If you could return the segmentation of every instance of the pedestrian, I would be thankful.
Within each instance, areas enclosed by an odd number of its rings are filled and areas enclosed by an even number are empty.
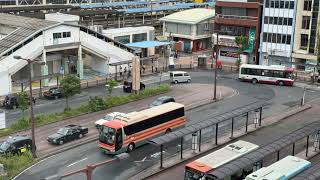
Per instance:
[[[126,75],[127,71],[127,67],[125,67],[124,70],[124,75]]]
[[[119,69],[120,75],[121,78],[122,76],[122,66],[120,66],[120,71]]]

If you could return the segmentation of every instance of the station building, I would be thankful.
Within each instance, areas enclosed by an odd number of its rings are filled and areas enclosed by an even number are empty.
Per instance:
[[[27,61],[19,59],[15,59],[14,56],[19,56],[33,61],[31,68],[32,78],[43,77],[48,77],[43,81],[44,86],[48,85],[51,76],[71,74],[77,74],[81,79],[85,79],[93,73],[107,75],[115,72],[118,66],[128,66],[135,54],[135,50],[104,35],[77,24],[79,17],[71,15],[58,14],[47,15],[45,20],[31,18],[5,14],[0,14],[0,85],[0,96],[13,93],[15,85],[26,81],[29,70],[27,65]]]

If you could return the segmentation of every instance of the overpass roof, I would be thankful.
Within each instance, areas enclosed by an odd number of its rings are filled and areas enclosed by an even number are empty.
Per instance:
[[[0,25],[3,26],[7,26],[15,28],[15,30],[11,32],[7,35],[4,38],[0,39],[0,55],[2,55],[8,50],[12,48],[22,42],[27,40],[28,37],[34,34],[43,29],[59,24],[58,22],[54,22],[40,19],[31,18],[0,13]]]

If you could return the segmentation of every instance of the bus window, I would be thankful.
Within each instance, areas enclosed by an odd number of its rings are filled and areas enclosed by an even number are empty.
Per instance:
[[[248,69],[246,68],[241,68],[241,74],[248,74]]]
[[[104,126],[102,129],[100,136],[100,141],[109,145],[113,145],[114,144],[115,136],[115,131],[116,133],[115,129],[108,127]]]
[[[186,168],[185,176],[185,180],[200,180],[204,179],[204,174],[203,174],[200,172],[193,170],[189,168]]]

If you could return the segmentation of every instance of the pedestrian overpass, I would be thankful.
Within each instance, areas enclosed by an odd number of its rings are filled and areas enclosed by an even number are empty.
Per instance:
[[[14,56],[18,55],[22,57],[36,61],[46,62],[44,66],[34,62],[31,67],[32,76],[36,77],[59,73],[64,75],[74,72],[82,79],[84,77],[83,72],[84,67],[88,67],[95,71],[106,74],[115,72],[115,66],[108,66],[111,64],[126,64],[131,61],[135,54],[135,50],[85,27],[74,24],[64,23],[4,14],[0,14],[0,81],[1,85],[0,90],[0,95],[8,94],[13,92],[12,85],[15,81],[27,78],[28,72],[27,61],[19,59],[14,59]]]

